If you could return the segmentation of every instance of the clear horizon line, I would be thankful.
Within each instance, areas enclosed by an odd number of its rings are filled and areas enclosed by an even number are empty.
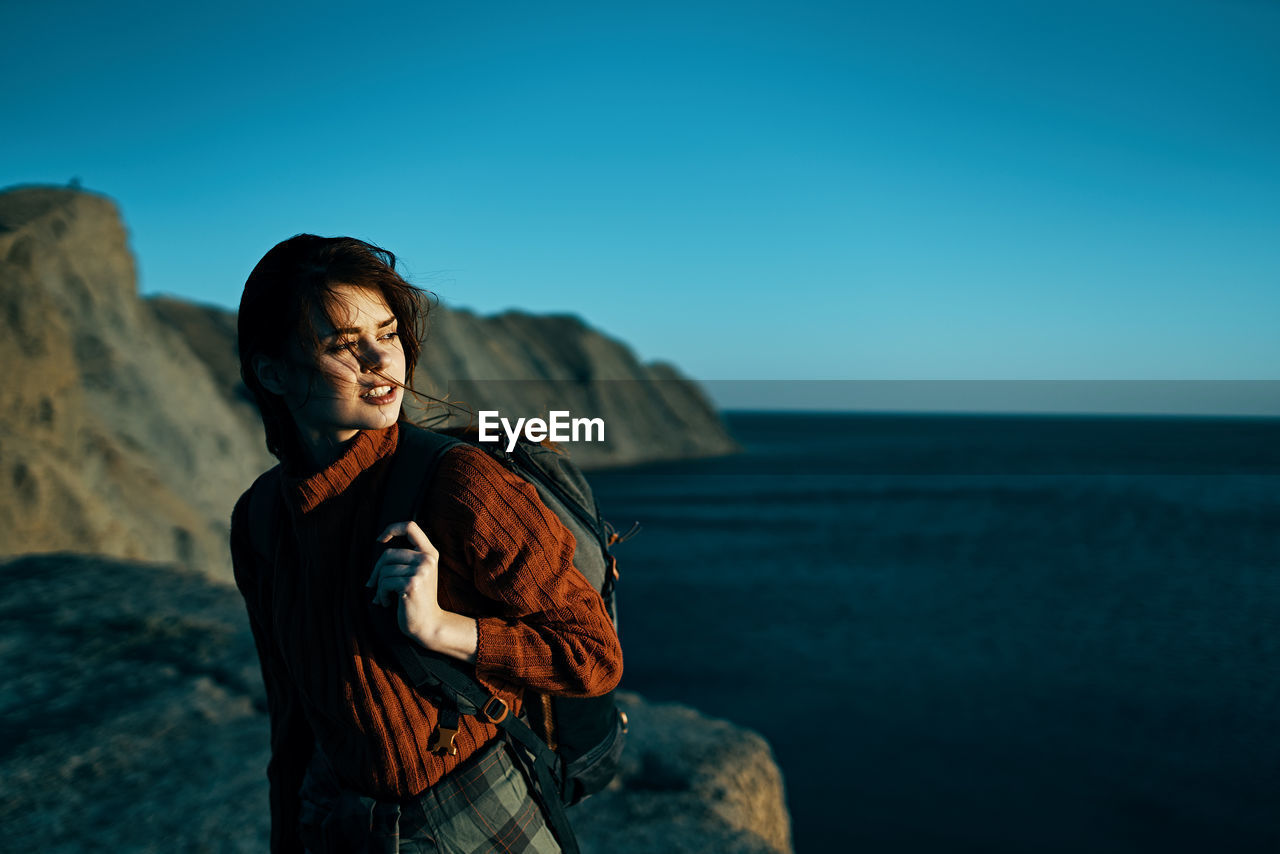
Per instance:
[[[1053,417],[1209,419],[1256,420],[1280,420],[1280,412],[1214,412],[1192,411],[1131,411],[1113,410],[1109,411],[1060,409],[1056,410],[1029,410],[1009,409],[1001,410],[924,408],[914,409],[877,409],[786,407],[731,406],[715,408],[719,414],[821,415],[913,416],[974,417]]]

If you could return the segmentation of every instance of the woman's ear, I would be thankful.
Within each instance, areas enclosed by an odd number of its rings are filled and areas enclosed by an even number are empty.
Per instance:
[[[286,368],[282,360],[269,357],[258,353],[252,357],[251,366],[259,382],[267,392],[279,396],[284,396],[287,387],[286,376]]]

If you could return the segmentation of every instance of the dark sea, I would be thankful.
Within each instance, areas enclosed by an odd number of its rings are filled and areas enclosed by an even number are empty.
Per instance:
[[[656,700],[675,700],[757,730],[769,740],[783,769],[797,852],[1280,852],[1280,419],[730,413],[725,420],[744,450],[733,457],[593,473],[602,512],[622,529],[639,519],[643,533],[618,548],[620,628],[626,656],[624,686]]]

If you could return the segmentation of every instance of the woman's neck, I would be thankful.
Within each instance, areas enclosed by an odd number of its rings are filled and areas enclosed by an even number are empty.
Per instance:
[[[299,444],[304,456],[302,462],[309,471],[318,471],[327,467],[341,457],[344,451],[361,431],[353,430],[340,435],[328,434],[299,435]]]

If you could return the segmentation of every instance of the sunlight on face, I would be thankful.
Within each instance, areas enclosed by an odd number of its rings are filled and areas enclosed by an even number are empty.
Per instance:
[[[353,438],[359,430],[384,428],[396,423],[402,405],[406,366],[396,318],[379,291],[348,285],[334,287],[334,299],[328,310],[333,318],[318,316],[313,319],[319,342],[318,352],[306,360],[308,366],[297,365],[291,372],[284,399],[293,416],[303,442],[317,459],[327,458],[329,450]]]

